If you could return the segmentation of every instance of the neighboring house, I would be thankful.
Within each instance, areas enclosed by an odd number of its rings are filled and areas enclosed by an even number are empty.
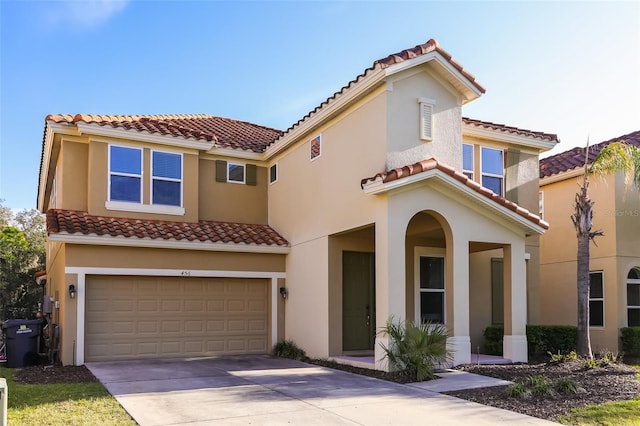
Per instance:
[[[462,106],[484,94],[484,87],[433,40],[380,60],[284,132],[240,121],[204,115],[144,116],[51,115],[46,118],[38,199],[39,210],[48,214],[47,292],[55,298],[52,320],[61,326],[63,364],[132,358],[190,356],[269,352],[273,344],[284,337],[295,342],[314,358],[376,353],[376,368],[386,369],[379,343],[387,343],[386,337],[376,333],[389,318],[446,323],[450,331],[449,345],[455,350],[454,364],[466,363],[482,343],[482,329],[493,323],[505,323],[504,357],[516,361],[527,361],[525,323],[538,321],[540,306],[526,295],[537,293],[539,237],[548,225],[530,211],[538,210],[538,155],[556,145],[557,136],[462,117]],[[72,284],[77,292],[73,300],[67,288]]]
[[[604,236],[596,238],[590,249],[590,336],[594,351],[605,350],[618,351],[619,328],[629,326],[640,326],[640,193],[631,185],[625,186],[623,173],[619,173],[601,177],[590,177],[589,194],[594,203],[593,230],[603,230]],[[577,324],[577,239],[571,219],[574,209],[574,200],[584,173],[585,148],[574,149],[540,160],[541,210],[544,218],[552,227],[541,239],[540,252],[540,282],[541,318],[544,324]],[[588,164],[592,163],[601,149],[612,142],[621,141],[640,146],[640,130],[589,147]]]

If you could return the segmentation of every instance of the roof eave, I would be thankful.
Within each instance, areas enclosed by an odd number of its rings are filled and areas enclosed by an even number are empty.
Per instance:
[[[463,96],[463,105],[478,98],[486,91],[479,83],[470,80],[455,67],[439,52],[436,50],[420,56],[391,65],[385,69],[385,76],[390,76],[419,65],[427,63],[432,63],[435,70],[461,92]]]
[[[94,135],[148,142],[175,147],[207,151],[214,146],[216,140],[206,141],[170,135],[159,135],[143,131],[115,128],[111,128],[92,123],[77,122],[76,126],[81,133],[87,135]]]
[[[173,239],[166,240],[162,239],[138,238],[134,238],[121,236],[101,235],[92,234],[88,235],[84,234],[71,234],[67,232],[59,232],[55,233],[50,233],[48,237],[48,241],[74,244],[108,246],[122,246],[148,248],[177,249],[184,250],[229,252],[259,253],[266,254],[289,254],[289,246],[258,244],[213,242],[191,241],[181,241]]]
[[[478,193],[447,174],[437,169],[433,169],[399,179],[384,183],[380,177],[363,185],[363,189],[366,194],[378,195],[405,187],[408,185],[432,179],[445,185],[448,189],[452,189],[468,198],[474,203],[481,205],[493,212],[498,214],[525,231],[527,235],[537,234],[542,235],[548,227],[547,222],[541,221],[542,225],[534,223],[526,218]]]
[[[551,141],[535,137],[526,136],[499,130],[486,128],[463,122],[462,126],[463,136],[471,136],[486,139],[496,140],[502,142],[523,146],[535,149],[542,153],[553,148],[557,145],[557,141]]]

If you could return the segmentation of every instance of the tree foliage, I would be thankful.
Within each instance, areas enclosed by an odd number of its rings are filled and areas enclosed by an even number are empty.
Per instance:
[[[24,210],[15,214],[11,209],[3,205],[3,200],[0,199],[0,320],[19,317],[30,317],[34,315],[42,295],[42,290],[34,281],[34,273],[45,268],[45,247],[46,233],[44,216],[35,210]]]
[[[577,351],[580,356],[592,358],[589,329],[589,288],[590,242],[595,241],[595,237],[605,235],[599,230],[592,230],[593,222],[593,207],[594,203],[590,198],[588,190],[589,186],[589,175],[605,176],[613,173],[622,172],[625,177],[625,183],[627,188],[632,181],[636,188],[640,190],[640,148],[621,141],[612,143],[602,148],[593,162],[588,165],[588,145],[585,151],[585,171],[579,191],[576,195],[574,204],[575,210],[571,218],[575,228],[578,241],[577,258],[577,300],[578,316],[577,320],[578,332],[578,344]]]

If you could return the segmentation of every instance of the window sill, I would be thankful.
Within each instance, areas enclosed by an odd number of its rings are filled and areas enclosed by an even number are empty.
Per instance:
[[[167,215],[184,216],[186,210],[182,207],[160,205],[150,205],[137,203],[114,201],[107,201],[104,207],[108,210],[112,210],[134,212],[140,213],[163,214]]]

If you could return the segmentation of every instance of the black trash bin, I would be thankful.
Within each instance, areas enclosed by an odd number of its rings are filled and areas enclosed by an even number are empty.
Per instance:
[[[6,350],[6,357],[7,359],[6,366],[10,368],[19,368],[36,364],[39,358],[38,353],[38,338],[41,332],[42,320],[31,320],[16,319],[5,321],[2,326],[5,338]]]

